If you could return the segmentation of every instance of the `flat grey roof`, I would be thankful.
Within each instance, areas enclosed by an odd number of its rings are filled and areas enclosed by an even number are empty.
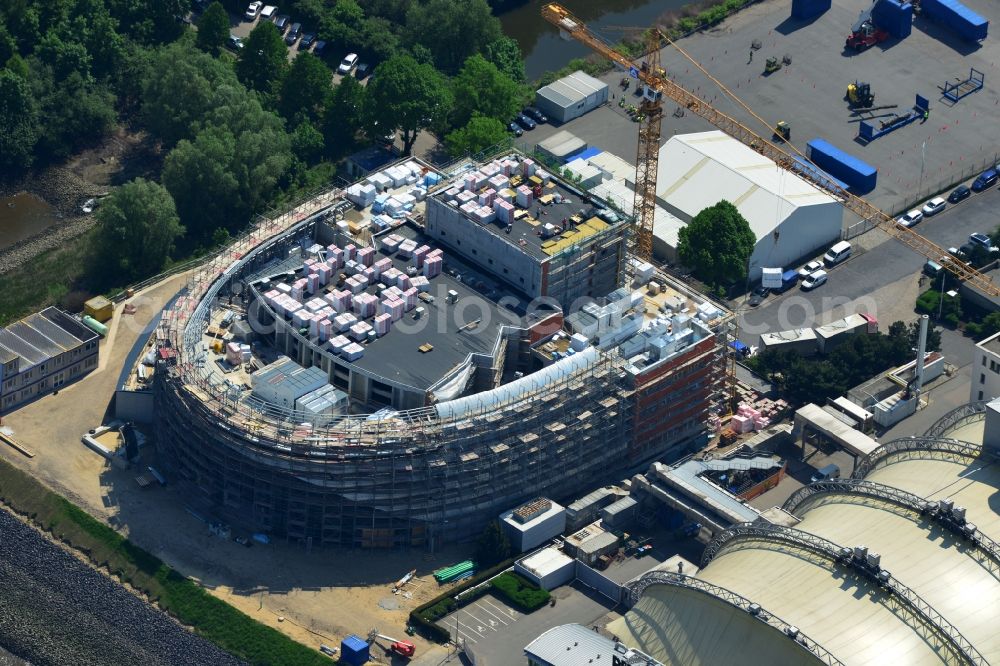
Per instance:
[[[1000,355],[1000,333],[998,333],[980,342],[979,346],[997,355]]]
[[[578,230],[581,242],[594,234],[578,224],[573,224],[570,220],[576,215],[582,224],[596,216],[596,210],[592,204],[584,201],[582,197],[554,178],[549,183],[554,183],[555,187],[546,187],[542,196],[559,194],[563,200],[559,203],[552,202],[546,206],[536,201],[528,210],[528,215],[523,215],[512,223],[510,233],[506,231],[507,226],[497,222],[481,225],[455,207],[445,204],[449,209],[458,213],[466,223],[477,228],[485,229],[510,243],[515,250],[525,253],[541,262],[556,254],[552,250],[561,238],[561,234]],[[560,232],[548,238],[543,238],[539,233],[542,226],[549,223],[561,227],[563,218],[570,222],[566,232]],[[615,226],[621,222],[612,225],[602,220],[598,220],[604,228]],[[436,195],[444,204],[444,189]],[[526,210],[517,206],[516,211]]]
[[[402,319],[393,323],[388,334],[364,345],[365,351],[363,356],[351,364],[376,376],[422,390],[427,390],[464,362],[471,353],[492,354],[503,325],[521,325],[520,317],[511,311],[501,308],[492,300],[444,272],[430,280],[430,294],[434,296],[434,302],[417,301],[417,306],[425,309],[422,325],[413,319],[414,310],[406,313]],[[438,244],[407,223],[388,232],[436,248]],[[379,249],[376,253],[376,260],[389,256],[394,267],[405,273],[408,262],[395,254],[385,255]],[[457,304],[445,303],[448,290],[458,293]],[[287,261],[301,274],[302,259],[294,257]],[[459,330],[464,326],[478,319],[482,321],[477,327]],[[431,351],[424,353],[417,348],[426,343],[434,346]],[[328,283],[322,293],[328,293],[337,287]],[[448,251],[445,249],[445,266],[448,266]],[[398,330],[404,324],[413,331]],[[370,286],[367,291],[375,294],[375,286]]]
[[[563,108],[567,108],[584,100],[589,96],[607,87],[604,83],[578,70],[538,90],[537,94],[543,96],[553,103]]]

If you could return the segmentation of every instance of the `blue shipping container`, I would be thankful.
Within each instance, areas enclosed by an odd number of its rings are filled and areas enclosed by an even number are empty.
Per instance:
[[[877,169],[837,148],[823,139],[817,138],[807,142],[807,154],[810,160],[820,168],[837,178],[845,182],[857,191],[862,193],[871,191],[875,188],[877,179]]]
[[[912,29],[913,13],[913,8],[910,3],[899,0],[881,0],[874,8],[873,15],[876,25],[884,29],[893,37],[901,39],[910,35]]]
[[[939,22],[955,31],[962,38],[969,41],[981,41],[987,37],[988,27],[988,21],[956,0],[923,0],[921,5],[923,14],[933,20]]]
[[[830,9],[833,0],[792,0],[792,6],[791,17],[799,19],[808,19],[817,16]]]
[[[341,642],[341,661],[352,666],[361,666],[367,663],[370,659],[370,655],[369,646],[367,642],[355,635],[350,635]]]

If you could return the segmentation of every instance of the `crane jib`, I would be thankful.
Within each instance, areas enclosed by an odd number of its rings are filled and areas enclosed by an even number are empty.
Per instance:
[[[820,170],[812,171],[808,159],[803,163],[795,159],[787,152],[733,118],[713,107],[693,93],[657,72],[655,67],[638,70],[638,79],[674,102],[704,119],[728,135],[773,161],[781,168],[797,175],[831,196],[862,220],[870,222],[917,253],[940,264],[959,278],[991,297],[1000,297],[1000,288],[986,275],[950,255],[945,249],[910,229],[897,224],[893,217],[868,202],[820,176]],[[586,24],[556,2],[542,5],[541,13],[545,19],[560,29],[561,33],[582,43],[627,71],[634,66],[634,62],[587,28]],[[643,169],[639,158],[637,166],[637,175],[641,171],[645,177],[644,189],[655,188],[655,168],[651,173]],[[649,123],[641,123],[640,136],[643,131],[642,125],[659,124],[661,114],[657,114]]]

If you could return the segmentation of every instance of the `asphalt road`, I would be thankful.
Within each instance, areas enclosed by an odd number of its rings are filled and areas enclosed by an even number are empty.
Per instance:
[[[760,334],[823,323],[844,316],[844,310],[863,311],[879,316],[878,310],[900,305],[873,296],[874,291],[910,276],[916,281],[925,259],[894,239],[888,239],[866,251],[856,246],[853,256],[846,262],[830,270],[828,283],[810,292],[794,289],[784,294],[770,297],[758,308],[742,308],[741,339],[755,345]],[[994,188],[946,209],[934,217],[926,218],[913,229],[944,248],[962,245],[973,232],[992,232],[999,222],[995,211],[1000,202],[1000,191]],[[961,366],[966,359],[958,359]]]

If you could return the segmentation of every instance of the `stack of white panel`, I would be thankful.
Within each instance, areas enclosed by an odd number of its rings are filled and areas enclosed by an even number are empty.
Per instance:
[[[350,343],[341,352],[345,359],[349,361],[354,361],[360,359],[364,354],[364,348],[360,345],[356,343]]]
[[[387,313],[381,313],[383,314],[376,315],[374,319],[375,329],[376,334],[380,337],[385,335],[389,332],[391,325],[391,315]]]
[[[377,192],[375,185],[368,183],[356,183],[347,188],[347,197],[350,201],[363,208],[369,206],[373,202]]]

